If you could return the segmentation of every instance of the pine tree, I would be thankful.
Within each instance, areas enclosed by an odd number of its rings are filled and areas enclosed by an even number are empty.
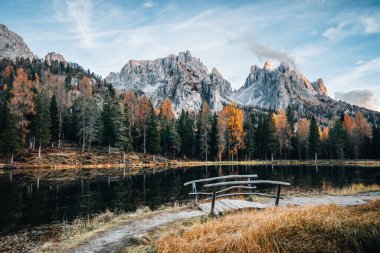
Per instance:
[[[309,137],[309,149],[311,154],[314,155],[316,161],[317,159],[320,146],[320,139],[319,130],[315,117],[312,117],[311,120],[310,124]]]
[[[255,120],[254,115],[249,115],[244,122],[244,131],[246,134],[244,139],[245,145],[245,152],[248,160],[251,160],[256,150],[256,137]]]
[[[74,105],[74,109],[75,113],[73,114],[75,117],[74,121],[76,125],[76,132],[79,139],[82,144],[82,151],[84,151],[87,144],[87,150],[90,151],[92,143],[97,139],[99,126],[99,109],[94,98],[86,96],[87,95],[82,95],[76,99]]]
[[[52,146],[54,142],[58,142],[58,146],[59,146],[61,130],[60,127],[61,126],[59,118],[59,112],[55,94],[51,97],[50,109],[51,129],[50,129],[52,144]]]
[[[332,151],[332,156],[339,159],[343,159],[345,156],[345,142],[347,133],[345,131],[342,126],[341,119],[337,119],[335,123],[329,134],[329,143],[331,147]]]
[[[263,130],[263,138],[265,138],[265,155],[267,159],[267,151],[269,151],[271,155],[271,160],[273,160],[278,144],[277,146],[276,135],[276,128],[274,119],[273,114],[274,113],[270,110],[266,116],[264,121]]]
[[[191,156],[193,152],[193,148],[194,128],[194,123],[192,119],[189,115],[189,113],[182,110],[176,124],[177,131],[179,135],[180,139],[180,149],[181,153],[184,157],[187,156]]]
[[[107,92],[105,96],[102,114],[102,133],[103,143],[108,146],[108,150],[109,154],[111,150],[111,146],[118,146],[119,150],[124,151],[125,137],[125,117],[115,96],[115,91],[111,85],[109,85]]]
[[[50,144],[51,137],[50,128],[51,130],[50,107],[50,100],[48,95],[48,91],[44,89],[40,89],[38,93],[36,99],[36,115],[34,121],[34,135],[36,138],[36,143],[39,147],[39,157],[41,157],[41,149],[46,146]]]
[[[295,130],[294,126],[296,122],[294,114],[294,112],[289,104],[286,110],[286,118],[288,123],[289,123],[291,130],[291,131],[293,134]]]
[[[159,123],[158,118],[152,106],[147,119],[146,142],[146,149],[148,153],[153,154],[158,154],[161,152],[161,148],[160,143],[161,143],[159,129]]]
[[[118,106],[114,109],[116,109],[116,116],[121,117],[114,121],[115,125],[115,146],[117,146],[119,150],[122,154],[123,163],[125,163],[125,153],[130,151],[132,150],[132,146],[131,127],[129,121],[129,117],[124,113],[121,110],[119,106]]]
[[[170,149],[173,153],[173,157],[175,158],[177,153],[179,152],[180,148],[180,139],[179,135],[175,126],[174,120],[170,122],[168,127],[169,129],[169,147]]]
[[[216,159],[218,152],[219,143],[218,142],[218,116],[214,113],[213,117],[212,118],[212,124],[210,134],[210,156],[214,158],[216,161]]]
[[[373,158],[379,158],[380,156],[380,126],[375,123],[374,122],[372,129],[373,140],[372,141],[372,149],[373,155],[372,153]]]
[[[210,150],[210,140],[211,120],[211,111],[207,103],[205,101],[202,105],[198,115],[197,124],[197,139],[200,157],[201,157],[207,161]]]
[[[7,113],[4,128],[1,137],[1,144],[0,148],[1,148],[3,153],[11,155],[11,163],[13,164],[14,155],[21,151],[22,147],[22,139],[20,134],[21,128],[20,119],[15,109],[11,108],[10,108]]]

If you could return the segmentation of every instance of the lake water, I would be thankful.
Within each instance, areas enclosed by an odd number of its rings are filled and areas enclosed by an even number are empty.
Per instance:
[[[178,202],[185,202],[191,199],[188,193],[192,187],[183,187],[183,183],[195,179],[234,174],[258,174],[259,179],[281,180],[292,183],[290,187],[301,191],[313,189],[320,189],[327,186],[338,187],[361,182],[368,184],[375,183],[380,184],[380,168],[315,166],[269,166],[219,166],[197,167],[174,169],[161,169],[153,173],[142,173],[135,175],[129,175],[127,171],[122,169],[102,170],[55,171],[32,173],[8,173],[0,175],[0,234],[12,232],[24,227],[59,222],[65,220],[69,221],[77,217],[93,216],[108,209],[112,211],[120,212],[124,211],[131,212],[135,211],[138,207],[147,206],[154,209],[162,205],[168,205]],[[37,177],[39,177],[39,188],[37,189]],[[267,191],[268,189],[262,188],[258,191]]]

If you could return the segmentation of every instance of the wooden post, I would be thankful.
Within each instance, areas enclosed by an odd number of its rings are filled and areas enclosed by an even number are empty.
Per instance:
[[[214,185],[213,190],[212,197],[211,210],[210,215],[212,216],[216,216],[214,211],[215,205],[216,192],[216,188]]]
[[[277,190],[276,197],[275,206],[278,206],[280,197],[281,185],[277,185]]]
[[[194,183],[192,183],[192,192],[195,193],[196,193],[196,184]],[[195,203],[197,203],[197,194],[194,194],[195,199]]]

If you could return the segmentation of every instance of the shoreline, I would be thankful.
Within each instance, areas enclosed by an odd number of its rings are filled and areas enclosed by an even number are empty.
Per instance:
[[[39,252],[43,251],[54,252],[94,252],[100,249],[108,251],[117,251],[129,248],[139,247],[145,244],[140,245],[140,241],[152,232],[158,233],[160,237],[163,233],[162,228],[167,231],[174,229],[177,222],[184,222],[190,224],[195,223],[202,223],[202,220],[207,220],[207,214],[200,211],[190,203],[179,206],[169,206],[156,210],[141,209],[133,213],[123,213],[118,215],[110,214],[104,218],[105,214],[100,214],[100,219],[95,217],[90,220],[82,219],[77,223],[61,224],[57,228],[52,225],[47,225],[59,230],[52,238],[47,237],[32,247],[27,249],[33,252]],[[380,191],[372,191],[348,195],[331,195],[331,194],[300,196],[286,196],[284,200],[280,201],[280,208],[310,206],[323,206],[333,204],[339,206],[363,205],[369,202],[380,198]],[[12,235],[8,235],[6,241],[11,241],[20,239],[17,234]],[[29,232],[25,232],[23,236],[28,236]],[[263,209],[261,212],[265,213],[267,209]],[[59,235],[65,231],[64,235]],[[261,203],[269,203],[265,201]],[[93,224],[93,220],[97,221]]]
[[[302,165],[319,166],[348,166],[371,167],[380,167],[380,160],[302,160],[276,160],[272,161],[268,160],[233,161],[182,161],[170,160],[166,162],[130,163],[123,164],[121,163],[75,164],[62,164],[58,163],[54,164],[42,163],[33,163],[21,162],[12,164],[8,163],[0,163],[0,169],[7,170],[21,170],[25,169],[34,170],[47,169],[51,170],[80,169],[116,169],[131,168],[137,170],[147,168],[159,168],[166,167],[170,168],[187,167],[209,166],[248,165],[291,165],[298,166]]]

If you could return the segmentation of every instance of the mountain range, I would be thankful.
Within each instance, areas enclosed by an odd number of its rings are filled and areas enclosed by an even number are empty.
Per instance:
[[[149,96],[155,106],[159,106],[167,97],[171,100],[177,116],[181,110],[185,110],[197,112],[203,102],[207,102],[213,111],[220,111],[224,104],[235,101],[240,107],[262,109],[285,109],[290,105],[299,115],[325,117],[328,121],[339,115],[343,111],[355,112],[362,111],[366,114],[378,114],[376,112],[340,101],[336,101],[328,96],[327,89],[322,79],[312,82],[297,70],[289,67],[287,63],[283,62],[277,68],[269,61],[261,68],[255,65],[251,67],[244,84],[237,90],[233,91],[230,84],[215,67],[210,72],[199,58],[194,58],[188,50],[177,55],[172,54],[166,57],[153,60],[129,60],[119,72],[111,72],[104,80],[122,92],[133,89],[138,94],[145,94]],[[10,30],[4,25],[0,25],[0,59],[8,58],[14,60],[22,58],[32,60],[37,57],[28,47],[20,36]],[[44,60],[48,64],[60,61],[65,67],[68,63],[62,55],[53,52],[46,55]],[[319,121],[323,124],[323,118]]]

